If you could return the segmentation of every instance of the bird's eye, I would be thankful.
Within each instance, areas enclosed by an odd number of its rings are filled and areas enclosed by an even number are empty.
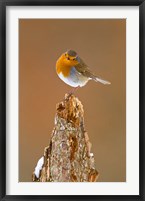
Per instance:
[[[67,56],[67,60],[70,60],[69,56],[68,58]]]
[[[73,58],[73,60],[76,60],[76,58]]]

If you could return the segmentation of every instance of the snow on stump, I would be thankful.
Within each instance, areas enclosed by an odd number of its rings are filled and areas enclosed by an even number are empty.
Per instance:
[[[83,107],[80,101],[74,95],[70,95],[66,94],[64,99],[61,103],[57,104],[56,108],[55,125],[51,137],[50,141],[49,146],[44,149],[44,155],[39,159],[32,176],[32,181],[37,182],[96,182],[99,174],[95,167],[95,165],[93,153],[91,153],[91,143],[89,142],[89,138],[87,132],[85,131],[84,120],[84,112]]]

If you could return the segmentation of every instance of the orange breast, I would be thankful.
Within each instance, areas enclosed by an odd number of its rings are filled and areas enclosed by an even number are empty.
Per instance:
[[[69,76],[72,65],[71,65],[64,61],[66,60],[62,57],[64,56],[62,56],[57,60],[56,65],[56,70],[58,74],[62,73],[64,77],[68,77]]]

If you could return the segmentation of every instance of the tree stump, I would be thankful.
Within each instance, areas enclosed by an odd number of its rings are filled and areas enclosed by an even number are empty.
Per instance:
[[[91,143],[89,142],[89,138],[87,132],[85,131],[84,120],[84,113],[83,106],[79,100],[74,95],[70,95],[66,94],[64,100],[58,104],[57,103],[56,109],[55,124],[48,147],[45,148],[43,156],[39,159],[32,176],[32,181],[37,182],[96,182],[99,174],[95,168],[95,165],[93,153],[91,153]]]

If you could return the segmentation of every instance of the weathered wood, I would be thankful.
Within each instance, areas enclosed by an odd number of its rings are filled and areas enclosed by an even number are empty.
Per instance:
[[[95,165],[93,153],[91,153],[91,144],[87,132],[85,131],[84,120],[84,112],[83,107],[80,101],[73,95],[65,95],[65,99],[61,103],[57,104],[56,108],[55,125],[51,137],[50,141],[49,146],[44,149],[44,153],[42,157],[38,162],[32,177],[32,181],[36,182],[96,182],[99,175],[95,167]]]

